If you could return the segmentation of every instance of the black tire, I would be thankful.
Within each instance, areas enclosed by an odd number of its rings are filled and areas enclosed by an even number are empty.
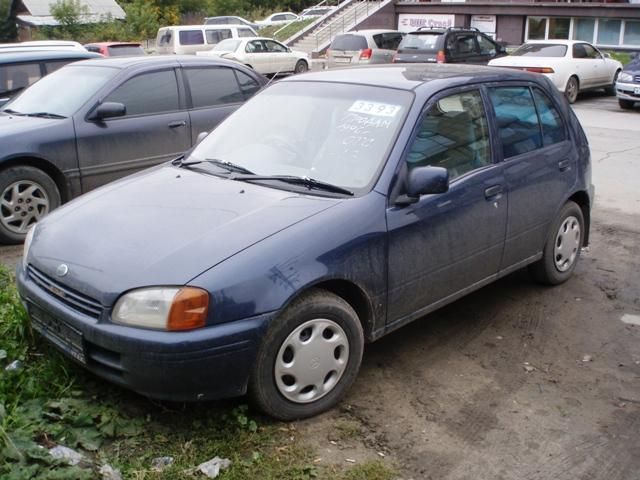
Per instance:
[[[309,70],[308,65],[306,61],[302,60],[298,60],[298,61],[295,66],[294,73],[297,74],[303,73]]]
[[[605,88],[605,93],[610,96],[612,96],[616,95],[616,83],[619,75],[621,71],[617,70],[614,75],[613,80],[611,85]]]
[[[39,219],[61,205],[61,197],[57,185],[46,173],[34,167],[17,165],[0,171],[0,243],[9,244],[17,244],[23,242],[29,227]],[[25,192],[32,187],[36,188],[31,195]],[[25,194],[25,198],[20,198],[20,190]],[[8,206],[9,202],[16,207]],[[10,219],[16,217],[15,221]],[[14,188],[18,189],[18,194]]]
[[[585,235],[583,213],[580,207],[574,201],[568,201],[563,207],[555,220],[552,224],[543,251],[543,258],[529,267],[529,271],[535,280],[543,284],[550,285],[557,285],[566,282],[572,275],[578,262]],[[556,253],[556,247],[561,239],[561,227],[563,231],[562,237],[575,236],[575,230],[566,231],[563,227],[572,225],[574,220],[577,222],[579,229],[577,241],[577,245],[570,249],[569,253],[573,252],[575,256],[571,262],[562,269],[558,267],[558,262],[564,258]]]
[[[573,104],[576,100],[578,96],[579,90],[579,79],[575,76],[571,76],[568,80],[566,85],[564,94],[570,104]]]
[[[627,110],[633,108],[635,102],[633,101],[622,99],[618,99],[618,101],[620,108]]]
[[[356,312],[345,300],[327,291],[316,289],[303,294],[274,319],[262,341],[249,381],[249,392],[255,404],[265,413],[280,420],[289,421],[314,416],[335,406],[341,399],[355,380],[360,367],[364,346],[364,337],[362,327]],[[321,397],[308,403],[299,403],[285,397],[278,386],[276,378],[276,365],[281,349],[296,330],[308,322],[325,320],[333,322],[341,328],[348,343],[348,356],[345,352],[345,368],[336,383]],[[305,373],[316,373],[311,370],[315,368],[311,362]],[[335,351],[329,350],[329,356],[335,355]],[[321,334],[324,338],[324,329]],[[292,353],[291,363],[294,358]]]

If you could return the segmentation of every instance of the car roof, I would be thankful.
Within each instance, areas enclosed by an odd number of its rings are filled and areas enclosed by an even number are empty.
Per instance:
[[[539,77],[533,74],[519,70],[475,65],[453,64],[393,64],[389,65],[377,65],[343,68],[327,70],[288,77],[278,82],[299,81],[313,81],[335,83],[357,84],[381,87],[388,87],[406,90],[415,90],[431,82],[445,80],[447,86],[464,85],[474,80],[481,82],[512,80],[534,81]]]
[[[85,51],[81,51],[69,49],[61,50],[37,50],[32,48],[24,51],[15,51],[0,53],[0,64],[5,64],[18,63],[30,61],[41,61],[65,59],[103,59],[101,54]]]
[[[360,34],[373,35],[381,33],[402,33],[397,30],[389,29],[362,29],[358,30],[345,32],[339,35],[355,35]]]
[[[561,39],[557,40],[529,40],[524,44],[554,44],[565,45],[570,46],[576,44],[582,44],[586,43],[587,44],[592,44],[586,41],[576,40],[566,40]]]
[[[154,66],[168,66],[187,65],[191,64],[196,65],[237,65],[239,63],[213,57],[207,57],[191,55],[150,55],[146,56],[120,56],[88,60],[73,64],[76,66],[100,66],[123,69],[147,65]]]
[[[141,43],[137,42],[91,42],[93,43],[89,43],[85,44],[85,48],[87,46],[99,46],[103,47],[122,46],[141,46]]]

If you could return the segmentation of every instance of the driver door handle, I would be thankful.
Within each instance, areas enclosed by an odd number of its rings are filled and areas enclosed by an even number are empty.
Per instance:
[[[485,198],[490,201],[498,200],[501,196],[503,190],[501,185],[495,185],[486,189],[485,190]]]
[[[182,120],[184,121],[174,121],[169,123],[168,126],[168,127],[173,129],[174,128],[182,127],[186,126],[186,121]]]

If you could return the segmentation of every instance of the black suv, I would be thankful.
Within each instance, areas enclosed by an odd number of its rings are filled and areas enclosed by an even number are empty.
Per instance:
[[[418,30],[407,34],[399,45],[397,53],[394,59],[394,63],[458,63],[487,64],[491,59],[506,55],[506,49],[497,43],[485,34],[474,28],[467,28],[451,27],[446,29],[423,27]]]

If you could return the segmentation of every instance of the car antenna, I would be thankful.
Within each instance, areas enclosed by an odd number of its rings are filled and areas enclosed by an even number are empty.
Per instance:
[[[278,76],[281,72],[283,68],[282,67],[275,73],[274,73],[267,83],[265,85],[263,88],[265,88],[269,86],[272,83],[276,76]]]

